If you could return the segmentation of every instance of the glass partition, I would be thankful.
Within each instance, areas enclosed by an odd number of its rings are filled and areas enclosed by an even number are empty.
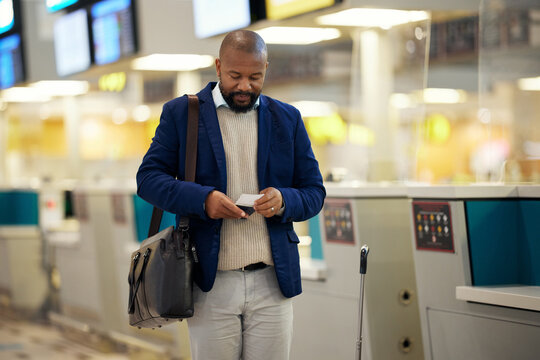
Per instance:
[[[531,182],[539,183],[540,177],[540,2],[536,0],[482,0],[480,10],[479,79],[479,106],[477,122],[479,133],[475,151],[471,160],[478,181]]]
[[[381,181],[412,180],[416,177],[417,167],[416,159],[417,145],[422,135],[420,130],[425,114],[425,108],[421,99],[426,82],[426,72],[430,22],[428,13],[423,12],[423,19],[395,26],[354,26],[354,21],[348,25],[339,27],[343,37],[334,41],[311,45],[297,46],[269,45],[269,66],[264,92],[270,96],[291,103],[299,109],[303,117],[324,177],[328,181],[346,180],[365,182]]]
[[[329,181],[349,180],[362,182],[409,181],[433,183],[510,182],[538,182],[540,178],[540,14],[539,0],[482,0],[478,13],[439,11],[405,24],[391,26],[361,25],[359,14],[355,11],[352,24],[332,25],[341,31],[341,38],[307,45],[269,44],[269,66],[264,89],[265,94],[294,105],[301,111],[324,177]],[[158,74],[129,70],[126,65],[125,86],[115,92],[101,88],[102,74],[84,74],[90,84],[90,92],[84,95],[15,103],[7,99],[3,91],[0,103],[0,183],[11,184],[42,178],[132,178],[152,137],[163,103],[172,97],[199,89],[209,81],[216,81],[215,69],[210,67],[200,71]],[[313,13],[301,18],[289,19],[282,24],[319,26],[324,14]]]

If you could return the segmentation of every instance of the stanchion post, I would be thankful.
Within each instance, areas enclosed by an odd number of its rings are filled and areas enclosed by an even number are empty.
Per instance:
[[[359,318],[358,329],[358,336],[356,344],[356,359],[361,360],[362,344],[362,323],[363,311],[364,289],[364,279],[367,269],[367,259],[369,251],[369,247],[366,245],[362,245],[360,253],[360,290],[359,307],[358,314]]]

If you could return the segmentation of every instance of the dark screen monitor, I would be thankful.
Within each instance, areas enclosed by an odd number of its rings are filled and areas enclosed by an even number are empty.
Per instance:
[[[137,52],[137,41],[133,0],[104,0],[93,4],[91,8],[91,23],[95,64],[100,65],[114,62],[124,57],[132,55]]]
[[[193,14],[196,38],[205,38],[228,32],[246,27],[250,25],[252,21],[251,17],[252,11],[250,4],[250,0],[230,0],[226,1],[204,0],[193,1]]]
[[[66,14],[57,19],[54,25],[54,45],[55,51],[56,69],[59,76],[65,76],[86,70],[91,66],[90,43],[88,29],[88,18],[86,9],[80,9]]]
[[[65,190],[63,194],[64,196],[64,216],[66,219],[75,217],[74,211],[73,200],[73,191],[71,190]]]
[[[21,37],[20,34],[14,34],[0,39],[0,89],[5,89],[10,87],[25,80],[25,75],[23,58]]]

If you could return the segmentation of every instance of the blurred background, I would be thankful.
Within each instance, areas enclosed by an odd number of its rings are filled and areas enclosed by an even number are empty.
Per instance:
[[[135,174],[152,139],[164,102],[187,93],[196,93],[210,81],[216,81],[214,61],[225,32],[244,27],[258,32],[268,44],[270,62],[263,93],[296,106],[302,115],[328,188],[377,189],[368,197],[408,196],[398,190],[408,186],[531,185],[540,183],[540,1],[536,0],[377,0],[0,0],[0,311],[0,358],[97,358],[101,357],[190,358],[186,323],[158,331],[131,329],[127,324],[127,275],[131,253],[146,236],[152,206],[136,196]],[[321,282],[332,266],[323,253],[325,244],[324,220],[294,224],[301,238],[301,257],[315,261],[303,265],[303,276]],[[420,329],[416,335],[418,358],[423,358]],[[292,351],[296,358],[315,358],[299,350],[305,343]],[[173,224],[174,216],[167,213],[162,224]],[[296,321],[296,334],[309,325]],[[372,352],[384,345],[372,343]]]

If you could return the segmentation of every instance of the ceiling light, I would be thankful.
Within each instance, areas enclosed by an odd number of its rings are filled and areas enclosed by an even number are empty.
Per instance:
[[[133,117],[136,122],[143,122],[147,121],[150,117],[151,115],[151,111],[148,105],[137,105],[133,110]]]
[[[126,122],[128,118],[128,113],[126,109],[122,108],[117,108],[113,110],[112,115],[112,120],[114,124],[119,125],[120,125]]]
[[[346,26],[365,27],[379,27],[384,29],[388,29],[395,26],[407,23],[425,20],[429,18],[428,12],[422,11],[410,11],[390,9],[354,8],[340,11],[336,13],[320,16],[315,20],[322,25]]]
[[[518,86],[520,90],[529,91],[540,91],[540,75],[539,77],[529,78],[523,78],[518,80]]]
[[[466,98],[466,93],[462,90],[442,88],[426,88],[423,92],[423,97],[424,103],[443,103],[448,104],[461,103],[465,102]]]
[[[36,89],[41,91],[49,96],[75,96],[84,94],[88,92],[89,86],[88,81],[79,81],[60,80],[56,81],[41,81],[31,84],[30,83],[30,88]]]
[[[211,66],[214,62],[214,57],[207,55],[185,54],[154,54],[142,57],[133,60],[132,67],[135,70],[164,71],[190,71]]]
[[[279,27],[269,27],[256,31],[264,40],[266,43],[273,44],[288,44],[301,45],[310,44],[332,39],[339,38],[341,34],[339,30],[334,28],[321,28],[299,27]]]
[[[390,99],[389,99],[391,106],[397,109],[403,109],[410,108],[414,106],[414,103],[409,95],[401,93],[395,93],[390,95]]]
[[[1,97],[3,101],[8,102],[46,102],[51,100],[51,97],[42,91],[38,89],[26,87],[12,87],[1,92]]]
[[[303,118],[312,117],[318,117],[329,116],[337,112],[337,105],[331,102],[313,101],[298,101],[296,102],[292,102],[291,105],[297,108],[300,112]]]
[[[83,139],[88,140],[96,140],[94,139],[99,138],[101,139],[102,128],[101,124],[96,121],[92,119],[89,119],[81,124],[81,134]]]
[[[50,118],[52,113],[50,106],[48,104],[44,104],[40,106],[39,111],[39,118],[42,120],[46,120]]]

